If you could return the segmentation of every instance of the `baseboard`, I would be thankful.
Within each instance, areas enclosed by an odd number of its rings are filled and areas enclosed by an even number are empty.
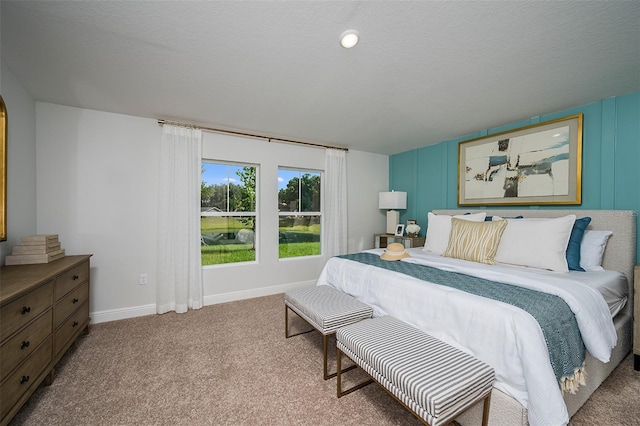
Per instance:
[[[221,294],[204,296],[204,306],[216,304],[265,296],[282,293],[292,289],[306,287],[310,287],[316,285],[316,280],[307,281],[287,284],[269,287],[260,288],[241,291]]]
[[[204,296],[204,304],[205,306],[271,295],[282,293],[295,288],[310,287],[316,284],[314,280],[300,282],[260,288],[228,293]],[[91,320],[90,324],[94,324],[156,314],[156,304],[149,304],[140,306],[130,307],[90,313]]]
[[[122,308],[97,312],[91,312],[90,315],[91,320],[90,324],[95,324],[131,318],[156,314],[156,304],[150,304],[148,305]]]

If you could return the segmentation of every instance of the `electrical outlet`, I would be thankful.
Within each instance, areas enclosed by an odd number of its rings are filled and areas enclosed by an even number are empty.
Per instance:
[[[140,274],[139,280],[139,284],[141,285],[145,285],[148,284],[148,275],[146,274]]]

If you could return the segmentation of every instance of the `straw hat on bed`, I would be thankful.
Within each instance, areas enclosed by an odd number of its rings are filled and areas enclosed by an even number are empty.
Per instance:
[[[405,258],[411,257],[405,248],[403,244],[399,243],[392,243],[388,245],[383,254],[379,257],[384,260],[399,260]]]

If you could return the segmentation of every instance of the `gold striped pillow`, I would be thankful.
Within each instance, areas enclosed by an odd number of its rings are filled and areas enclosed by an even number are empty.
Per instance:
[[[452,227],[450,233],[449,242],[446,250],[443,255],[449,257],[465,260],[488,264],[494,264],[494,260],[501,237],[507,225],[507,220],[502,220],[487,222],[473,222],[455,218],[451,221]]]

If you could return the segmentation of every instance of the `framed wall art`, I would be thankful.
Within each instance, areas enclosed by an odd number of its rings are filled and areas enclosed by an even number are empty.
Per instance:
[[[459,143],[458,155],[458,205],[464,206],[485,205],[538,205],[551,204],[566,205],[581,204],[582,114],[572,116],[528,126]]]
[[[2,96],[0,96],[0,241],[7,241],[7,158],[7,116],[6,107]]]

